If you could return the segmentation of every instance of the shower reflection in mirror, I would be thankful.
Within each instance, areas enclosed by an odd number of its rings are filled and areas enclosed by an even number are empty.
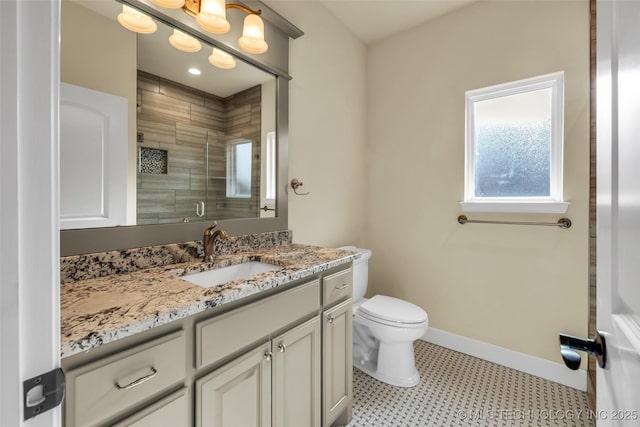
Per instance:
[[[275,207],[276,101],[276,77],[159,21],[145,22],[149,31],[157,26],[156,32],[148,34],[130,32],[119,21],[131,24],[131,19],[118,17],[123,11],[123,4],[110,0],[82,1],[62,0],[61,81],[66,85],[61,97],[61,227],[65,229],[169,223],[220,219],[265,217],[263,206]],[[188,73],[189,69],[199,70],[200,74]],[[126,13],[140,13],[129,7]]]

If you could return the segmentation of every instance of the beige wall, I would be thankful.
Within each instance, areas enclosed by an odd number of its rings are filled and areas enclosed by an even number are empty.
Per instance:
[[[297,178],[305,184],[299,191],[311,193],[307,196],[296,196],[289,190],[289,224],[295,242],[328,246],[363,243],[366,183],[364,155],[365,149],[365,46],[318,2],[275,1],[268,4],[305,32],[304,36],[290,42],[290,73],[293,77],[290,87],[289,179]]]
[[[387,294],[412,301],[427,310],[432,327],[549,360],[559,361],[558,332],[587,336],[588,301],[589,77],[589,10],[587,1],[480,2],[371,46],[368,53],[368,138],[367,155],[369,204],[366,244],[373,248],[369,292]],[[459,226],[455,218],[461,213],[458,203],[463,197],[465,91],[561,70],[565,70],[565,199],[572,202],[567,215],[574,223],[571,229],[472,224]],[[554,221],[560,216],[467,214],[471,218]]]
[[[120,26],[116,21],[107,18],[70,1],[62,1],[61,12],[61,81],[99,91],[128,98],[129,139],[127,201],[127,224],[135,224],[136,218],[136,94],[137,87],[136,34]]]

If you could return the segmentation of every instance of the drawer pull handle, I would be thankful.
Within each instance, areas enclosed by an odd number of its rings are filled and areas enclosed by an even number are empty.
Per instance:
[[[330,314],[327,318],[328,323],[332,324],[334,321],[334,317],[331,315]]]
[[[151,369],[151,373],[140,378],[126,385],[122,386],[116,381],[115,385],[118,390],[127,390],[135,387],[153,378],[157,375],[158,371],[152,366]]]
[[[278,349],[280,353],[284,353],[286,350],[286,345],[283,343],[278,345]]]
[[[349,286],[347,285],[349,284],[345,283],[341,285],[336,285],[335,288],[336,290],[340,290],[344,289]]]

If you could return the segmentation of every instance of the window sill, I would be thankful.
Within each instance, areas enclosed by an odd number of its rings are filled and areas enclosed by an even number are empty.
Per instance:
[[[563,214],[567,212],[570,202],[552,202],[548,201],[540,202],[514,202],[478,201],[470,202],[459,202],[463,212],[484,212],[507,213],[552,213]]]

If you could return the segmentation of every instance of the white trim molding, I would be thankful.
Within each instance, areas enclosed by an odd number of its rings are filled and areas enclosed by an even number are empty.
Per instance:
[[[553,213],[562,214],[566,213],[570,205],[570,202],[543,202],[521,201],[505,202],[507,201],[474,201],[470,202],[460,202],[462,212],[478,212],[511,213]]]
[[[58,173],[59,47],[59,0],[1,0],[0,5],[0,251],[0,380],[0,426],[57,427],[61,425],[61,408],[57,407],[25,422],[24,417],[23,381],[40,375],[60,366],[59,237]]]
[[[575,371],[570,370],[563,364],[547,360],[466,337],[430,327],[422,339],[428,342],[466,354],[539,377],[586,392],[587,372],[582,369]]]

